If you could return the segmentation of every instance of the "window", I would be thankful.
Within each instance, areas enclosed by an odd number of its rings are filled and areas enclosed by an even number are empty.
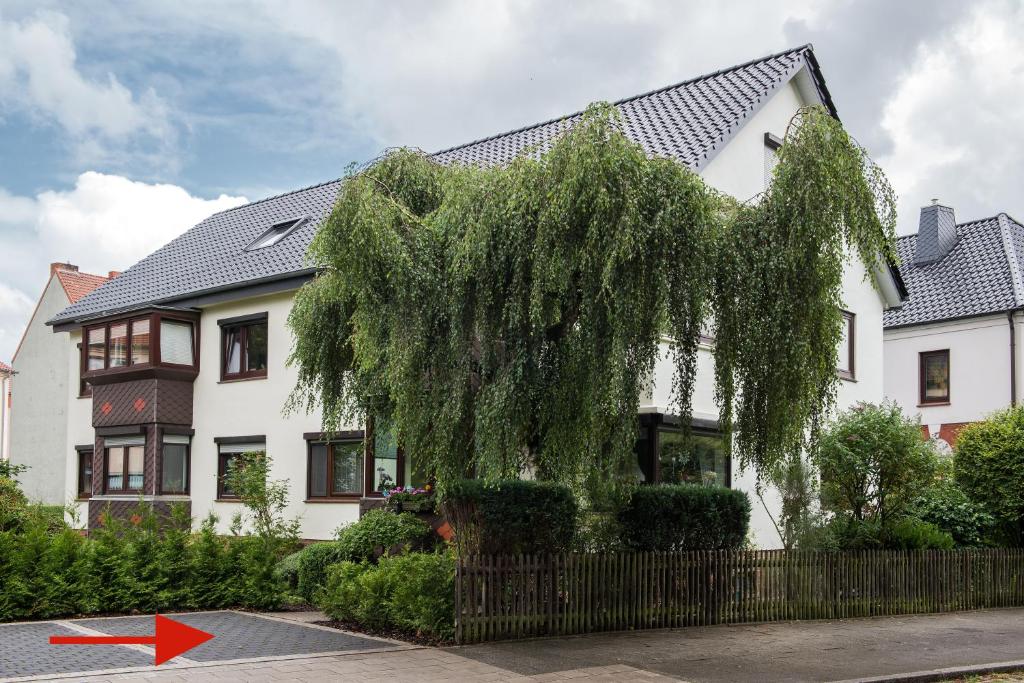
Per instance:
[[[721,436],[701,433],[691,433],[690,444],[686,444],[682,431],[662,428],[658,430],[658,463],[657,482],[674,484],[685,483],[726,486],[730,485],[729,476],[729,469]]]
[[[784,144],[782,139],[770,133],[766,132],[764,135],[764,188],[767,189],[771,183],[773,176],[774,170],[778,163],[778,149]]]
[[[78,458],[77,491],[77,498],[82,499],[90,498],[92,491],[93,450],[80,449],[77,454]]]
[[[255,250],[271,246],[279,242],[292,232],[303,220],[303,218],[297,218],[278,223],[274,225],[266,231],[247,247],[247,250]]]
[[[87,364],[88,360],[86,354],[82,352],[84,347],[84,343],[79,343],[77,347],[79,352],[80,367],[79,390],[79,397],[84,397],[91,396],[92,391],[92,387],[86,380],[84,376],[87,369]]]
[[[191,322],[160,319],[160,361],[166,364],[185,365],[190,366],[194,364],[193,347],[193,326]]]
[[[264,314],[261,318],[232,324],[222,324],[222,380],[262,377],[267,376],[268,340],[268,323]]]
[[[132,365],[142,364],[150,362],[150,321],[147,317],[131,321],[131,361]]]
[[[187,494],[189,489],[189,471],[190,437],[182,435],[163,434],[162,442],[160,483],[160,492],[164,494]]]
[[[104,327],[89,329],[87,333],[87,370],[97,370],[105,368],[106,328]]]
[[[839,346],[838,355],[838,363],[837,370],[840,377],[844,379],[851,380],[855,379],[855,314],[846,311],[842,311],[843,323],[842,334]]]
[[[128,365],[128,323],[120,323],[109,326],[108,357],[108,367],[123,367]]]
[[[137,437],[122,439],[105,439],[105,450],[106,492],[137,492],[142,490],[144,477],[144,439]]]
[[[348,441],[324,442],[309,441],[308,449],[308,499],[317,499],[337,497],[351,498],[361,496],[363,488],[363,472],[364,446],[362,440],[346,440]]]
[[[399,450],[396,440],[390,431],[374,430],[374,446],[372,456],[374,484],[370,489],[376,493],[382,492],[385,488],[389,489],[399,485],[405,485],[399,474]]]
[[[949,349],[936,351],[922,352],[920,356],[920,404],[950,403],[950,364]]]
[[[237,492],[231,489],[226,477],[232,462],[239,456],[246,453],[258,452],[266,453],[266,445],[264,437],[239,437],[242,439],[237,441],[239,436],[220,440],[218,444],[218,473],[217,498],[227,500],[239,498]]]

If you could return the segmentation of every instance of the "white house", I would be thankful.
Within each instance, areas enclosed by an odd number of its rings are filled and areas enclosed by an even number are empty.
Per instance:
[[[899,238],[900,271],[910,296],[903,308],[885,313],[885,393],[910,415],[919,414],[926,435],[954,446],[958,429],[995,411],[1018,403],[1024,357],[1020,348],[1024,331],[1024,227],[1006,213],[957,225],[953,208],[934,203],[921,209],[918,233]]]
[[[28,470],[19,475],[19,481],[30,500],[60,505],[66,501],[64,474],[67,466],[68,394],[70,381],[77,395],[84,386],[80,381],[80,368],[70,369],[64,360],[77,356],[77,349],[68,335],[54,335],[45,322],[70,305],[77,302],[116,274],[96,275],[80,272],[77,266],[66,263],[51,263],[47,281],[12,359],[14,373],[7,405],[10,416],[8,439],[9,459],[14,464],[28,465]]]
[[[239,505],[219,476],[235,453],[265,448],[274,460],[274,477],[291,480],[291,512],[302,515],[305,538],[328,538],[335,527],[358,518],[360,500],[376,495],[383,476],[401,484],[420,484],[414,457],[358,424],[351,425],[341,441],[324,443],[319,414],[282,416],[282,407],[295,382],[295,371],[285,364],[292,343],[285,323],[297,288],[316,275],[302,260],[309,243],[336,198],[340,181],[332,181],[215,214],[50,320],[55,330],[82,344],[82,354],[67,357],[68,372],[79,372],[92,387],[92,398],[79,399],[77,388],[69,387],[66,490],[77,492],[83,518],[91,525],[108,505],[115,513],[135,504],[140,495],[161,508],[176,500],[188,503],[195,519],[215,511],[224,525]],[[701,174],[710,185],[744,200],[762,191],[788,121],[804,105],[819,104],[836,113],[811,47],[803,46],[617,102],[626,133],[650,153],[674,157]],[[886,265],[851,262],[842,284],[849,332],[843,349],[841,403],[882,399],[882,318],[885,308],[902,303],[898,275]],[[638,408],[638,468],[648,481],[714,478],[720,483],[750,490],[752,477],[727,462],[714,438],[700,439],[686,466],[662,467],[664,456],[678,440],[677,418],[669,413],[667,363],[658,366],[650,394]],[[502,164],[532,146],[541,149],[579,118],[579,113],[435,153],[440,163]],[[712,438],[717,431],[710,353],[703,349],[695,405],[699,433]],[[761,508],[755,505],[754,532],[760,546],[775,546],[779,542]]]
[[[6,363],[0,362],[0,460],[8,460],[9,456],[9,432],[11,397],[11,387],[14,371],[12,367]]]

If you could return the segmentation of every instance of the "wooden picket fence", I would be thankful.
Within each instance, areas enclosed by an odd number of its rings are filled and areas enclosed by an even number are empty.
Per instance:
[[[537,556],[477,556],[459,559],[456,577],[456,639],[460,644],[546,635],[564,635],[604,631],[803,619],[823,619],[940,612],[1024,605],[1024,549],[982,549],[947,551],[854,551],[848,552],[772,551],[701,551],[662,553],[569,554]]]

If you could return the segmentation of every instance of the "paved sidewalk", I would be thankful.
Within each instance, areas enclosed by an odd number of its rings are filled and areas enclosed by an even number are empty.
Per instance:
[[[188,662],[93,675],[62,676],[78,681],[155,681],[159,683],[194,681],[388,681],[399,683],[418,681],[556,681],[576,679],[598,683],[625,681],[844,681],[958,667],[1024,660],[1024,609],[937,615],[817,622],[798,622],[604,634],[439,649],[384,643],[385,650],[309,654],[229,662]],[[316,619],[315,615],[275,615],[301,623]]]

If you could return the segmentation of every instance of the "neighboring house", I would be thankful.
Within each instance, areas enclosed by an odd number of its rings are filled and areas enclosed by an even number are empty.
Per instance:
[[[11,394],[11,387],[14,371],[12,367],[6,363],[0,362],[0,460],[7,460],[9,457],[9,445]]]
[[[1005,213],[957,225],[953,208],[934,203],[921,209],[918,233],[899,238],[900,271],[911,296],[903,308],[885,313],[885,393],[911,415],[920,414],[924,433],[952,447],[960,427],[1018,402],[1023,362],[1021,349],[1024,320],[1024,227]]]
[[[82,344],[82,354],[67,357],[69,373],[81,367],[94,392],[82,400],[70,386],[66,488],[78,490],[83,519],[94,526],[104,508],[123,513],[142,496],[160,509],[182,500],[196,519],[216,512],[224,529],[239,504],[221,477],[231,459],[242,452],[264,448],[274,458],[272,477],[291,481],[290,514],[302,514],[302,536],[312,539],[328,538],[335,528],[358,518],[361,499],[378,496],[382,479],[405,485],[423,483],[414,457],[365,425],[353,424],[332,444],[325,441],[319,413],[282,415],[282,407],[295,384],[296,370],[285,365],[292,341],[286,323],[297,288],[316,275],[304,259],[308,245],[336,199],[340,181],[332,181],[215,214],[50,320],[55,330]],[[702,175],[710,185],[744,200],[763,191],[780,140],[792,116],[804,105],[819,104],[836,113],[811,47],[804,46],[617,102],[626,134],[652,154],[672,156]],[[882,399],[882,310],[902,302],[898,275],[886,264],[852,262],[842,281],[848,333],[842,353],[840,404]],[[752,474],[735,472],[714,438],[699,438],[695,452],[680,452],[678,421],[668,410],[670,366],[661,362],[637,416],[644,433],[638,444],[637,470],[648,481],[712,480],[752,491]],[[435,153],[440,163],[502,164],[529,147],[543,148],[580,118],[577,114]],[[703,346],[694,406],[700,437],[713,437],[718,429],[709,346]],[[760,505],[755,505],[754,530],[758,544],[771,547],[779,542]]]
[[[51,263],[49,277],[12,359],[15,374],[10,401],[9,459],[12,463],[27,465],[30,469],[18,476],[24,491],[30,499],[51,504],[63,504],[67,498],[64,476],[67,458],[68,398],[69,382],[77,391],[80,381],[80,370],[68,368],[67,359],[77,355],[76,343],[66,335],[54,335],[46,325],[47,321],[68,306],[76,303],[116,274],[94,275],[80,272],[77,266],[66,263]]]

